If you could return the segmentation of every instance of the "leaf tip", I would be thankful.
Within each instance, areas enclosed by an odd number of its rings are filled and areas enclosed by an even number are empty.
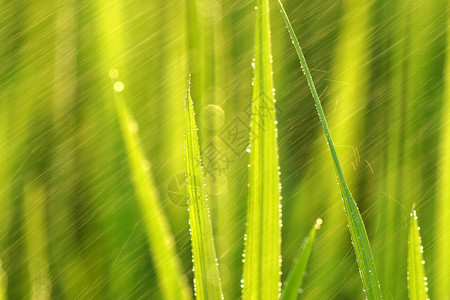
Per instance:
[[[418,219],[416,209],[416,203],[413,203],[410,215],[412,221],[412,217],[413,218],[417,220]]]
[[[190,94],[191,80],[192,74],[190,73],[188,75],[187,86],[187,90]]]

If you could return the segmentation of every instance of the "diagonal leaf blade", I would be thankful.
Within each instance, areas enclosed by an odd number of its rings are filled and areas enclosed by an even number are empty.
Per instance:
[[[418,219],[416,211],[413,205],[413,209],[410,215],[410,224],[408,240],[408,292],[410,300],[420,300],[429,299],[428,294],[427,279],[425,275],[423,253],[423,248],[419,230]]]
[[[349,228],[353,245],[355,252],[365,292],[368,299],[382,299],[379,283],[375,268],[373,256],[366,230],[360,213],[356,203],[351,194],[344,177],[330,133],[322,106],[311,74],[307,64],[306,60],[292,26],[280,0],[277,0],[283,19],[287,27],[290,36],[295,48],[312,94],[315,104],[326,138],[332,158],[335,169],[337,179],[345,209]]]
[[[303,280],[310,256],[314,242],[317,230],[321,228],[322,221],[321,219],[317,219],[314,225],[311,229],[309,235],[305,239],[304,243],[289,273],[281,293],[281,300],[295,300],[298,298],[299,290],[302,286]]]
[[[163,298],[168,300],[187,299],[192,299],[191,292],[188,286],[187,281],[182,271],[181,264],[176,254],[175,243],[173,236],[170,231],[168,221],[160,204],[156,188],[150,170],[150,166],[146,158],[138,137],[138,126],[121,95],[121,82],[117,81],[115,84],[116,93],[115,104],[126,149],[130,168],[136,195],[138,201],[142,211],[147,233],[148,240]]]
[[[254,48],[255,58],[253,63],[254,69],[254,74],[250,140],[249,192],[248,196],[245,256],[243,275],[243,299],[277,299],[279,295],[280,281],[280,261],[281,255],[280,246],[281,242],[280,227],[280,188],[276,124],[272,71],[271,41],[270,32],[269,7],[268,0],[258,0],[257,4]]]
[[[185,120],[186,124],[185,135],[186,165],[186,176],[188,200],[189,219],[192,244],[193,260],[195,281],[194,282],[195,293],[197,299],[221,299],[223,298],[221,285],[210,217],[208,206],[203,173],[203,169],[198,139],[194,108],[190,92],[190,79],[189,84],[186,94],[185,105]]]

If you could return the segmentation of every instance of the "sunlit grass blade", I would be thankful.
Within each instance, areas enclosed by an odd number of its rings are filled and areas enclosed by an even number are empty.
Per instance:
[[[311,229],[308,237],[306,237],[303,245],[301,250],[292,267],[287,278],[281,293],[281,300],[296,300],[298,297],[299,291],[302,285],[305,273],[309,260],[316,234],[316,231],[320,229],[322,223],[322,219],[317,219],[314,225]]]
[[[182,272],[180,262],[176,254],[175,242],[170,230],[166,216],[159,202],[159,198],[157,192],[150,170],[150,165],[146,158],[138,137],[138,126],[128,109],[120,93],[122,89],[121,85],[116,82],[115,87],[117,93],[115,101],[120,124],[128,158],[136,196],[139,202],[143,216],[149,243],[161,290],[164,299],[192,299],[191,294],[185,277]]]
[[[418,219],[414,206],[410,218],[410,224],[408,240],[408,294],[410,300],[421,300],[428,299],[428,286],[427,279],[425,275],[423,253],[423,248],[419,230]]]
[[[366,295],[368,299],[380,299],[382,298],[379,284],[369,240],[367,234],[362,218],[356,203],[353,198],[350,192],[344,177],[330,133],[322,106],[309,69],[307,65],[305,57],[302,51],[297,38],[281,2],[277,0],[282,16],[286,24],[288,31],[300,60],[303,71],[305,75],[313,97],[325,134],[335,169],[338,183],[347,216],[347,220],[357,260]]]
[[[196,297],[198,299],[223,299],[218,267],[218,263],[215,250],[210,213],[208,208],[202,161],[200,154],[200,150],[197,132],[197,128],[193,103],[190,92],[190,79],[189,84],[186,94],[185,105],[185,120],[186,124],[185,135],[186,165],[186,175],[190,229],[192,242],[193,261],[195,281],[194,286]]]
[[[254,49],[255,56],[253,64],[254,68],[253,91],[251,120],[250,147],[249,185],[247,215],[247,221],[244,268],[243,275],[243,299],[278,299],[280,284],[280,261],[281,257],[280,248],[281,241],[280,230],[281,217],[280,206],[280,190],[277,141],[276,122],[273,86],[269,7],[268,0],[258,0],[257,4]]]

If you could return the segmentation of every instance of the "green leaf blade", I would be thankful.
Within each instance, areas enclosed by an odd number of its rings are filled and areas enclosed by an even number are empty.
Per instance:
[[[413,206],[413,210],[410,216],[410,224],[408,240],[408,292],[410,300],[421,300],[428,299],[428,286],[427,279],[425,275],[423,253],[423,248],[419,230],[418,219],[416,211]]]
[[[317,230],[319,230],[322,223],[322,219],[317,219],[315,224],[311,229],[309,235],[305,240],[301,250],[298,255],[287,278],[281,294],[281,300],[296,300],[298,297],[300,287],[301,288],[307,265],[308,265],[309,260],[314,242]]]
[[[190,230],[191,234],[195,283],[195,291],[197,299],[223,299],[217,260],[209,211],[207,204],[207,200],[198,139],[194,108],[190,92],[190,82],[187,90],[185,102],[185,114],[186,126],[185,139],[186,161],[186,175],[187,187]]]
[[[325,135],[332,158],[338,183],[343,201],[353,245],[355,252],[365,292],[368,299],[382,299],[378,278],[376,271],[372,252],[366,230],[360,213],[356,203],[352,196],[345,180],[331,136],[322,106],[309,69],[306,60],[292,26],[280,0],[277,0],[280,10],[295,48],[312,94]]]
[[[149,162],[147,161],[138,136],[138,126],[125,103],[120,93],[116,89],[116,109],[120,124],[129,162],[130,169],[137,199],[141,208],[146,227],[148,240],[152,256],[160,286],[163,299],[171,300],[184,299],[188,300],[192,299],[191,292],[186,279],[182,271],[181,264],[177,255],[174,238],[170,230],[167,218],[159,202],[159,198],[154,181],[151,175]]]
[[[280,189],[276,124],[272,71],[271,41],[270,34],[269,5],[267,0],[257,0],[254,52],[255,50],[253,92],[251,122],[250,145],[249,188],[247,211],[247,220],[244,267],[243,274],[243,299],[275,299],[279,298],[280,278],[281,239],[280,230]]]

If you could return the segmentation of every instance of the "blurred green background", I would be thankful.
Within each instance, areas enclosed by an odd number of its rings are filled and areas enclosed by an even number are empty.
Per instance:
[[[169,219],[184,270],[192,283],[192,268],[184,178],[184,101],[187,75],[192,73],[192,95],[196,109],[224,295],[228,299],[239,299],[246,210],[249,116],[252,93],[252,68],[255,3],[251,1],[183,0],[104,0],[86,1],[64,0],[0,0],[0,232],[1,286],[7,299],[160,299],[160,295],[139,204],[135,197],[123,141],[114,108],[114,91],[109,72],[115,69],[124,85],[123,96],[139,124],[139,133],[160,193],[160,200]],[[431,299],[449,299],[450,241],[449,205],[450,131],[449,127],[450,91],[446,65],[448,1],[392,0],[289,0],[284,4],[298,35],[316,83],[345,174],[366,223],[385,300],[407,298],[406,252],[408,215],[414,202],[418,211]],[[275,2],[271,1],[271,23],[283,204],[283,280],[315,218],[321,217],[324,222],[316,240],[301,299],[360,299],[364,296],[331,161],[305,78]]]

